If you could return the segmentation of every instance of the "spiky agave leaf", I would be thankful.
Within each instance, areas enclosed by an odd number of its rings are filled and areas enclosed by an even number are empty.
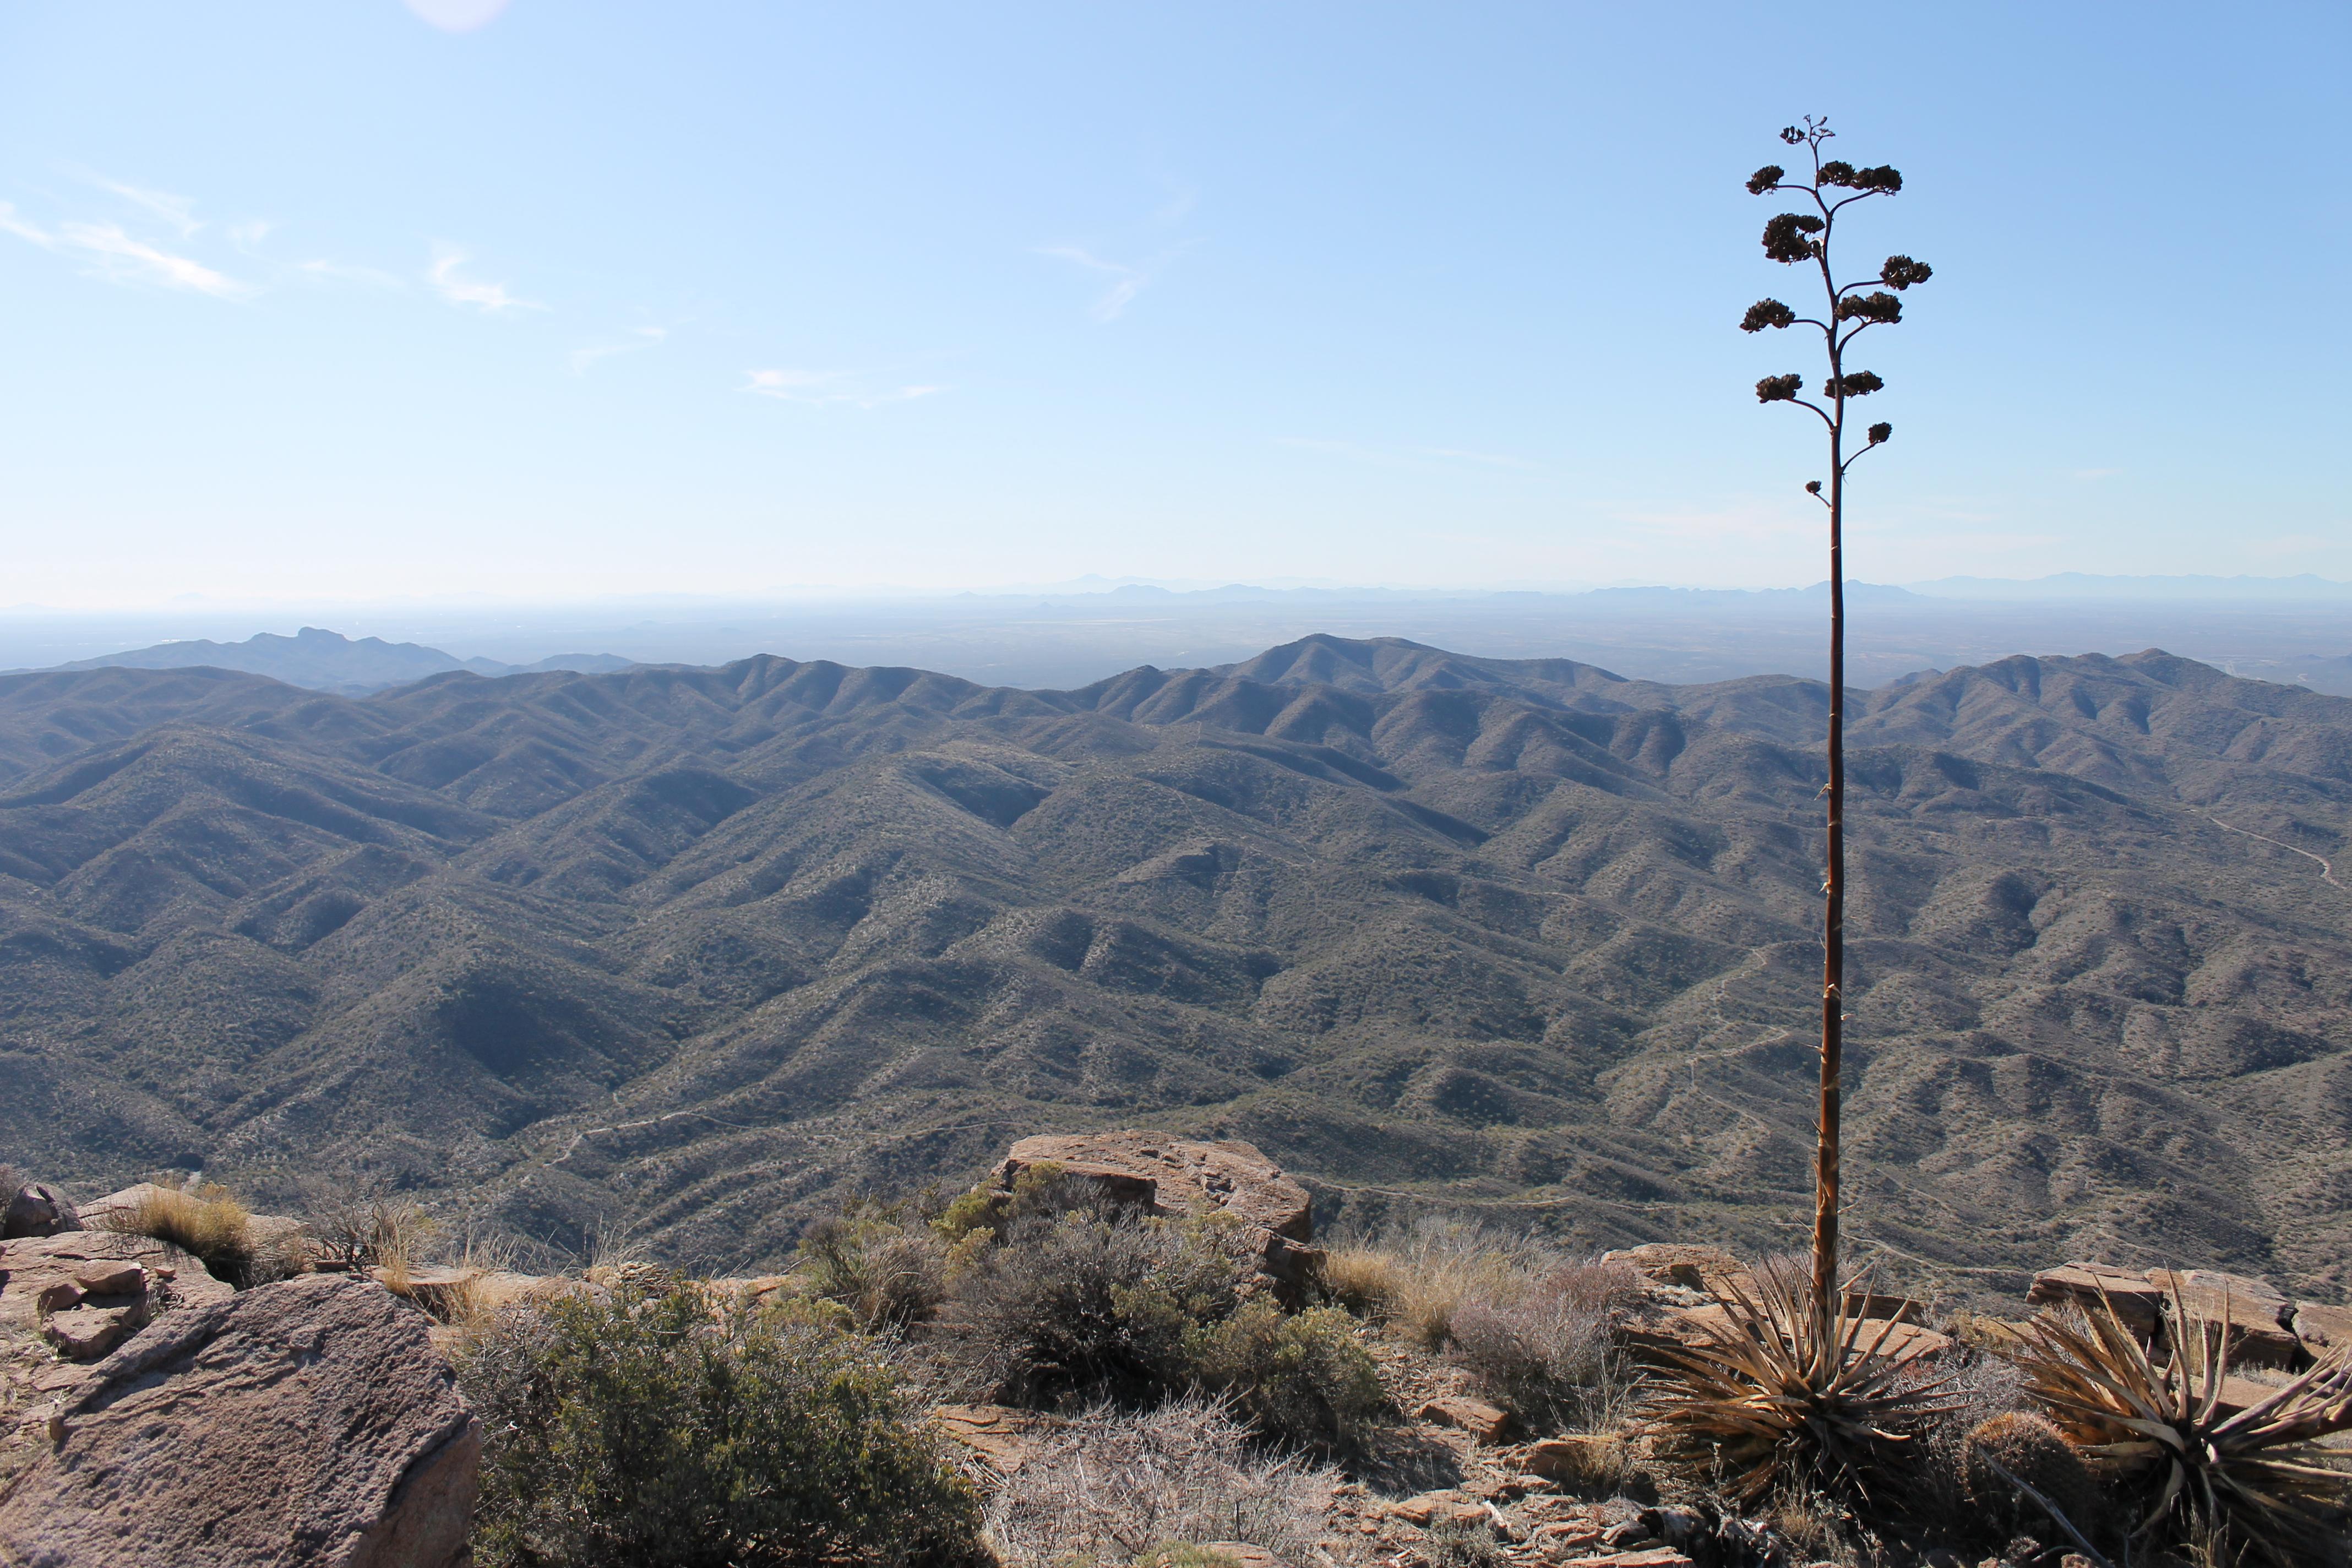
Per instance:
[[[2182,1538],[2201,1528],[2283,1564],[2342,1559],[2352,1503],[2352,1452],[2322,1446],[2322,1438],[2352,1430],[2352,1352],[2340,1351],[2242,1410],[2223,1413],[2231,1325],[2227,1290],[2219,1320],[2190,1313],[2174,1280],[2171,1348],[2160,1358],[2140,1344],[2103,1292],[2101,1311],[2045,1310],[2024,1329],[2014,1355],[2029,1397],[2042,1406],[2094,1468],[2123,1480],[2148,1500],[2136,1536],[2170,1521]]]
[[[1862,1280],[1848,1284],[1832,1311],[1816,1311],[1808,1284],[1793,1271],[1768,1264],[1754,1276],[1754,1294],[1727,1279],[1712,1291],[1729,1325],[1699,1321],[1705,1342],[1659,1353],[1660,1366],[1651,1373],[1648,1424],[1671,1453],[1717,1470],[1727,1489],[1743,1504],[1801,1484],[1868,1502],[1872,1484],[1893,1469],[1925,1423],[1951,1409],[1949,1379],[1921,1380],[1885,1352],[1895,1323],[1883,1321],[1874,1329],[1853,1310],[1870,1295]]]

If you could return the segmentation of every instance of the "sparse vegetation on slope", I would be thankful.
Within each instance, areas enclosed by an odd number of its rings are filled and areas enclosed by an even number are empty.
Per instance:
[[[1317,1182],[1319,1203],[1375,1231],[1443,1209],[1544,1236],[1570,1255],[1680,1233],[1766,1251],[1805,1179],[1813,1114],[1801,1021],[1816,998],[1821,687],[1792,679],[1665,689],[1564,663],[1468,659],[1408,645],[1313,638],[1225,673],[1139,671],[1079,693],[996,691],[937,677],[756,659],[725,669],[432,682],[359,701],[160,671],[0,678],[0,729],[55,760],[0,805],[0,1154],[103,1191],[160,1166],[203,1167],[276,1212],[304,1207],[298,1177],[363,1169],[457,1224],[461,1207],[553,1268],[624,1215],[654,1256],[702,1268],[774,1268],[846,1194],[969,1180],[1017,1132],[1125,1121],[1250,1139]],[[1847,1148],[1886,1178],[1847,1194],[1854,1234],[1937,1263],[2028,1268],[2067,1256],[2241,1266],[2325,1301],[2347,1284],[2352,952],[2341,894],[2308,861],[2210,819],[2333,855],[2352,815],[2352,705],[2156,657],[2006,660],[1853,700],[1851,1026],[1872,1047],[1848,1064]]]

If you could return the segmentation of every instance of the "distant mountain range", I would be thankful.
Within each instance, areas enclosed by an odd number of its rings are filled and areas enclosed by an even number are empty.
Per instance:
[[[461,659],[440,650],[414,643],[394,643],[372,637],[354,640],[330,630],[304,626],[293,637],[266,632],[233,644],[191,638],[56,666],[69,670],[122,668],[162,669],[212,668],[267,676],[300,688],[356,695],[406,684],[458,669],[487,677],[558,670],[599,674],[632,668],[633,661],[604,654],[563,654],[520,666],[480,658]]]
[[[1452,1211],[1587,1247],[1696,1237],[1766,1253],[1800,1237],[1810,1209],[1824,687],[1786,675],[1668,686],[1563,659],[1476,658],[1401,639],[1311,636],[1218,668],[1139,668],[1074,689],[1022,689],[910,669],[773,658],[478,679],[453,673],[352,699],[217,668],[48,671],[0,677],[0,1159],[103,1191],[160,1168],[200,1166],[268,1203],[315,1182],[388,1181],[549,1259],[621,1230],[667,1260],[727,1270],[782,1264],[805,1225],[851,1194],[970,1180],[1023,1133],[1136,1125],[1255,1141],[1310,1184],[1325,1215],[1374,1227]],[[2011,1295],[2055,1257],[2242,1268],[2326,1301],[2352,1287],[2352,703],[2148,651],[2124,657],[2005,658],[1868,692],[1849,711],[1849,1235],[1892,1276]]]

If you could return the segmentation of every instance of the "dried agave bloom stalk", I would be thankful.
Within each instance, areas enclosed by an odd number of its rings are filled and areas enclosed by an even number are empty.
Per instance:
[[[2153,1496],[2134,1534],[2144,1534],[2170,1518],[2185,1538],[2193,1533],[2219,1534],[2282,1564],[2341,1558],[2352,1501],[2352,1451],[2321,1447],[2321,1438],[2352,1430],[2352,1354],[2340,1352],[2242,1409],[2224,1409],[2231,1328],[2227,1294],[2219,1321],[2190,1313],[2174,1284],[2171,1349],[2161,1360],[2142,1347],[2107,1300],[2102,1312],[2045,1311],[2025,1329],[2016,1355],[2027,1396],[2042,1405],[2095,1468]]]
[[[1731,1280],[1713,1291],[1729,1326],[1700,1321],[1706,1343],[1658,1353],[1663,1367],[1652,1374],[1648,1426],[1670,1453],[1716,1470],[1725,1489],[1744,1506],[1779,1491],[1809,1487],[1869,1503],[1872,1487],[1898,1467],[1927,1423],[1958,1407],[1950,1379],[1925,1378],[1885,1352],[1896,1322],[1865,1321],[1855,1309],[1870,1298],[1865,1281],[1849,1282],[1831,1313],[1819,1312],[1807,1279],[1791,1269],[1768,1265],[1755,1275],[1753,1294]]]

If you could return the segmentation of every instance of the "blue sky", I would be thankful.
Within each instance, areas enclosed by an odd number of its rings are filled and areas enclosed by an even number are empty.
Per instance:
[[[1796,114],[1828,112],[1846,157],[1902,167],[1907,190],[1861,216],[1851,257],[1908,251],[1938,269],[1871,353],[1897,435],[1860,481],[1850,569],[1874,581],[2073,571],[2352,574],[2345,434],[2352,11],[2342,5],[746,5],[516,0],[470,30],[443,26],[488,0],[102,5],[19,2],[0,10],[0,602],[97,606],[170,600],[709,593],[884,584],[945,590],[1101,574],[1464,586],[1628,581],[1780,586],[1820,578],[1815,442],[1798,414],[1755,405],[1756,377],[1807,364],[1793,336],[1751,341],[1733,328],[1747,303],[1793,282],[1755,244],[1771,205],[1740,188]]]

